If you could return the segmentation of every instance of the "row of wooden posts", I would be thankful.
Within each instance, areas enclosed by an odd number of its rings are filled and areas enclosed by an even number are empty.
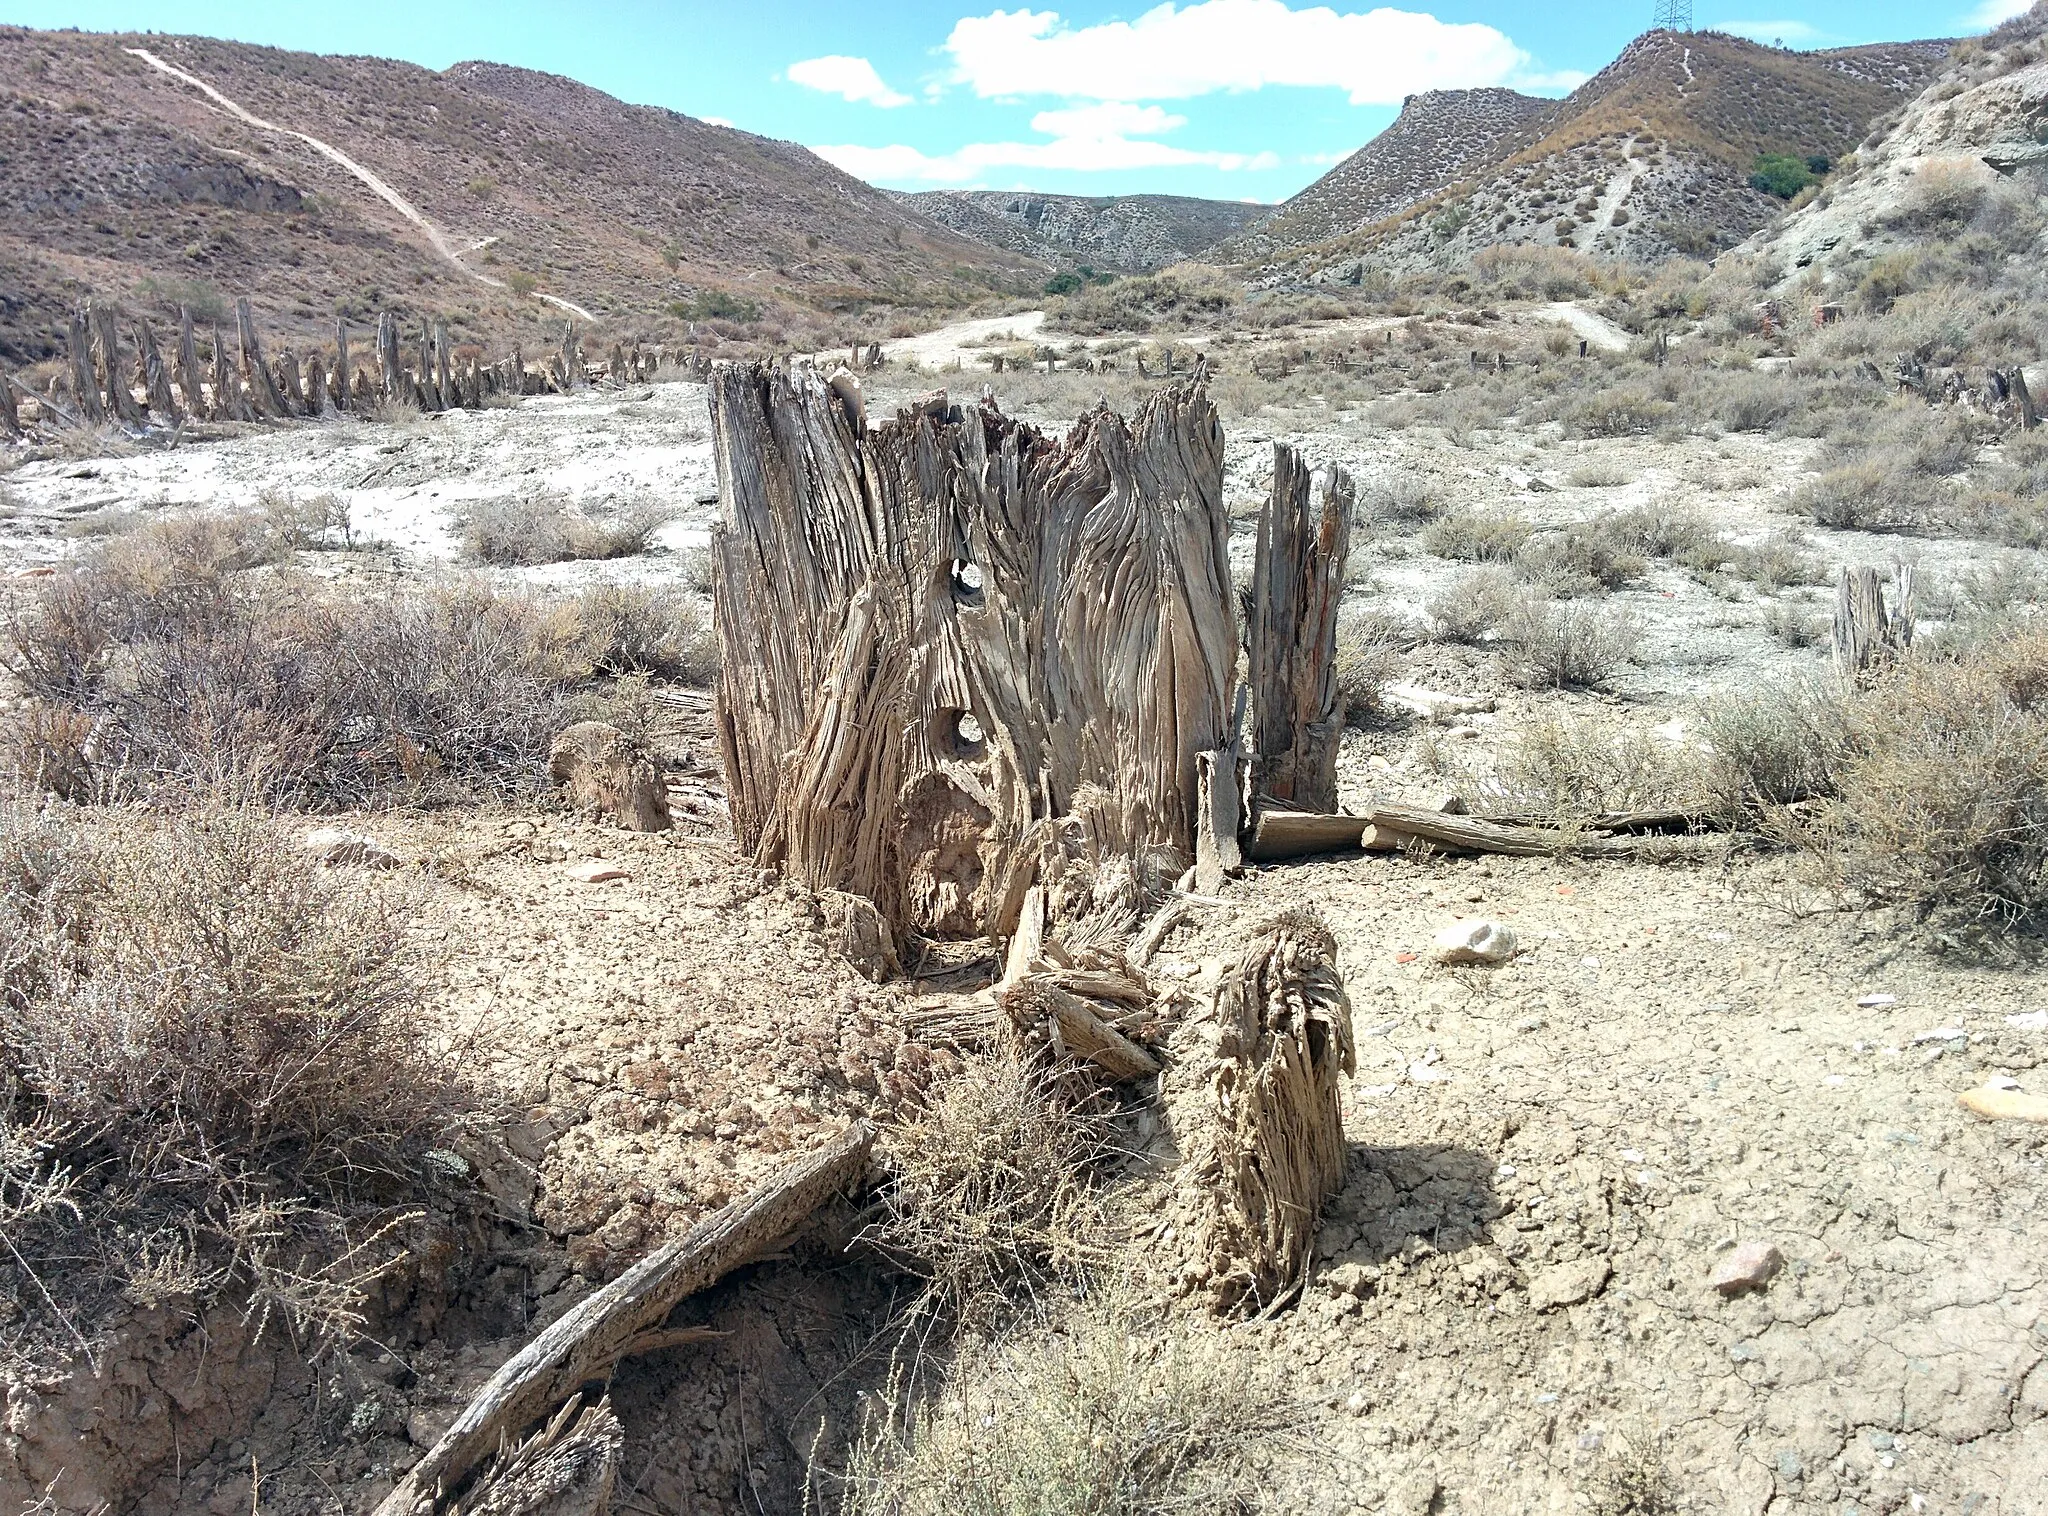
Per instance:
[[[381,313],[368,351],[359,362],[347,322],[337,317],[331,352],[267,352],[247,299],[237,301],[231,335],[216,324],[202,343],[190,310],[181,306],[175,342],[167,355],[146,317],[127,318],[111,303],[90,299],[70,318],[61,369],[43,392],[0,374],[0,436],[18,436],[34,430],[118,425],[134,429],[196,421],[249,421],[330,415],[399,401],[427,412],[480,407],[493,396],[563,393],[596,381],[647,382],[666,361],[693,377],[702,378],[709,366],[695,347],[676,354],[638,344],[615,343],[608,360],[592,365],[582,355],[576,324],[568,322],[560,347],[529,363],[518,346],[503,360],[485,361],[473,354],[457,359],[445,319],[423,321],[416,339],[408,341],[393,313]]]

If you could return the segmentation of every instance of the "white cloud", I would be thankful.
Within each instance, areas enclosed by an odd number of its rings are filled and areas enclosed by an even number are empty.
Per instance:
[[[1187,117],[1169,113],[1157,105],[1139,106],[1113,102],[1042,111],[1032,117],[1031,126],[1034,131],[1057,137],[1150,136],[1160,135],[1186,124]]]
[[[1731,20],[1715,22],[1711,29],[1766,44],[1781,43],[1790,44],[1813,43],[1825,40],[1826,34],[1807,22],[1795,19],[1774,20]]]
[[[944,47],[953,60],[955,78],[983,97],[1046,95],[1103,100],[1183,99],[1217,91],[1245,91],[1275,85],[1342,88],[1354,104],[1397,104],[1406,95],[1430,89],[1501,85],[1529,66],[1531,59],[1504,34],[1481,23],[1445,23],[1431,15],[1386,8],[1346,15],[1324,6],[1292,9],[1282,0],[1203,0],[1181,7],[1169,0],[1131,20],[1069,28],[1057,12],[998,11],[957,21]]]
[[[911,98],[888,87],[867,58],[841,55],[827,55],[791,64],[786,72],[790,82],[825,93],[838,95],[850,102],[892,108],[912,104]]]
[[[2024,13],[2032,8],[2033,0],[1984,0],[1968,14],[1968,24],[1973,28],[1987,30]]]
[[[1535,72],[1519,72],[1507,82],[1518,91],[1541,93],[1549,92],[1570,93],[1592,76],[1585,71],[1565,69]]]
[[[1041,143],[1007,142],[969,144],[946,154],[928,154],[909,146],[868,147],[847,145],[813,147],[812,152],[863,180],[962,185],[978,181],[994,170],[1093,172],[1199,167],[1228,172],[1264,170],[1279,166],[1279,156],[1269,151],[1251,154],[1183,149],[1164,143],[1118,136],[1063,138]]]
[[[726,118],[715,116],[707,116],[699,118],[706,123],[715,126],[730,129],[734,129],[734,123]]]
[[[1262,170],[1277,167],[1281,160],[1273,151],[1250,153],[1188,149],[1149,139],[1185,126],[1187,118],[1156,106],[1112,101],[1039,111],[1030,126],[1051,141],[972,143],[950,152],[932,155],[912,147],[819,146],[811,149],[831,163],[865,180],[957,184],[983,181],[991,170],[1094,172],[1199,167],[1229,172]]]

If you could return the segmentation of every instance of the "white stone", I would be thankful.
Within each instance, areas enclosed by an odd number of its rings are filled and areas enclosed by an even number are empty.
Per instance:
[[[578,861],[567,870],[569,877],[581,883],[592,884],[622,880],[630,877],[628,871],[618,864],[599,858],[591,858]]]
[[[1462,920],[1440,930],[1434,937],[1434,955],[1438,961],[1448,964],[1500,964],[1512,959],[1518,949],[1513,931],[1503,924],[1483,918],[1474,917]]]
[[[309,830],[302,842],[302,848],[322,865],[337,867],[346,866],[385,868],[398,866],[400,859],[371,838],[338,827]]]

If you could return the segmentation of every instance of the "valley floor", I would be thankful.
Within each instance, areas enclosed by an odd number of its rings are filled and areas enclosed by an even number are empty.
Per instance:
[[[1302,1439],[1275,1455],[1275,1507],[1332,1513],[1913,1512],[2022,1516],[2048,1507],[2048,1133],[1970,1117],[1956,1096],[1999,1072],[2048,1094],[2048,979],[2032,968],[1990,968],[1821,890],[1794,855],[1734,847],[1686,864],[1346,856],[1251,870],[1226,891],[1237,910],[1315,905],[1337,936],[1361,1054],[1343,1096],[1351,1171],[1325,1218],[1316,1274],[1294,1308],[1230,1331],[1254,1372],[1304,1396]],[[933,1062],[901,1030],[921,985],[871,986],[824,951],[812,907],[742,863],[706,817],[645,839],[514,808],[489,814],[349,819],[425,869],[415,927],[447,953],[435,1012],[487,1091],[529,1115],[487,1184],[529,1249],[439,1341],[403,1349],[349,1455],[270,1486],[308,1510],[366,1511],[484,1375],[617,1259],[689,1224],[760,1169]],[[343,579],[448,573],[457,553],[451,505],[542,488],[590,505],[656,499],[679,509],[650,555],[490,574],[555,586],[609,577],[683,580],[717,509],[703,388],[663,383],[382,427],[352,422],[260,433],[155,454],[35,463],[6,476],[0,559],[19,573],[57,561],[124,513],[252,504],[264,489],[341,495],[371,550],[301,555],[302,566]],[[1227,421],[1227,487],[1245,556],[1276,440],[1352,470],[1363,488],[1417,482],[1466,511],[1558,526],[1633,506],[1694,507],[1738,547],[1796,530],[1821,566],[1916,560],[1938,621],[1941,587],[1986,564],[1981,545],[1819,530],[1784,514],[1812,444],[1748,434],[1570,443],[1519,434],[1374,429],[1357,413],[1280,402]],[[1559,714],[1594,718],[1667,744],[1690,741],[1700,699],[1824,667],[1824,652],[1767,626],[1826,615],[1825,587],[1766,589],[1661,563],[1596,603],[1643,626],[1636,664],[1599,693],[1523,690],[1485,647],[1426,641],[1403,652],[1396,678],[1491,705],[1447,724],[1385,714],[1346,736],[1343,803],[1488,794],[1517,740]],[[853,1405],[838,1377],[887,1302],[855,1271],[772,1261],[705,1300],[704,1323],[737,1334],[634,1362],[612,1388],[628,1429],[626,1510],[797,1510],[810,1431]],[[1462,572],[1396,523],[1358,540],[1353,604],[1418,619]],[[145,1508],[248,1510],[251,1450],[295,1445],[278,1427],[186,1459]],[[1430,935],[1471,914],[1510,924],[1524,952],[1496,970],[1433,965]],[[1088,375],[992,378],[1007,406],[1052,426],[1087,402]],[[1731,1248],[1770,1244],[1785,1267],[1758,1292],[1725,1299],[1707,1281]],[[674,715],[670,751],[716,766],[696,708]],[[1162,974],[1197,972],[1200,930],[1167,941]],[[870,413],[928,384],[970,380],[881,375]],[[570,867],[593,854],[620,863],[623,879],[578,884]]]

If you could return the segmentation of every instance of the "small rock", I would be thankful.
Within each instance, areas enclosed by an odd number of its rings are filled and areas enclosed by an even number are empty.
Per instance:
[[[660,769],[645,746],[612,725],[588,720],[568,727],[555,738],[549,753],[549,773],[572,805],[607,816],[629,830],[648,832],[667,830],[672,823]]]
[[[469,1179],[471,1172],[470,1164],[464,1157],[448,1148],[428,1148],[422,1156],[427,1167],[453,1179]]]
[[[1582,1302],[1599,1293],[1611,1276],[1611,1265],[1605,1257],[1593,1257],[1551,1267],[1532,1279],[1528,1288],[1529,1305],[1535,1310],[1544,1311]]]
[[[1860,997],[1856,1002],[1857,1006],[1863,1008],[1878,1008],[1891,1006],[1897,1004],[1898,998],[1895,994],[1881,993],[1876,993]]]
[[[319,864],[332,867],[353,866],[379,868],[396,867],[400,861],[398,857],[369,837],[339,828],[320,828],[308,832],[302,842],[303,850],[313,856]]]
[[[540,838],[529,844],[528,853],[536,861],[546,863],[557,863],[565,861],[569,855],[565,845],[558,840],[549,838]]]
[[[1500,923],[1477,917],[1459,921],[1439,931],[1433,939],[1434,955],[1439,962],[1450,964],[1499,964],[1509,961],[1517,951],[1516,938],[1511,929]]]
[[[599,858],[591,858],[578,861],[567,870],[569,877],[581,883],[592,884],[622,880],[630,877],[629,872],[618,864]]]
[[[1993,1120],[2012,1120],[2048,1124],[2048,1097],[2028,1093],[2017,1088],[1993,1087],[1988,1086],[1964,1092],[1959,1098],[1959,1103],[1973,1114]]]
[[[2023,1013],[2007,1015],[2004,1019],[2006,1024],[2016,1030],[2029,1031],[2048,1031],[2048,1008]]]
[[[1362,1299],[1371,1295],[1375,1290],[1379,1275],[1378,1270],[1357,1262],[1346,1262],[1330,1269],[1324,1276],[1324,1281],[1332,1290]]]
[[[1718,1261],[1711,1274],[1710,1284],[1722,1295],[1732,1297],[1763,1288],[1784,1266],[1784,1256],[1774,1244],[1752,1241],[1738,1244]]]

